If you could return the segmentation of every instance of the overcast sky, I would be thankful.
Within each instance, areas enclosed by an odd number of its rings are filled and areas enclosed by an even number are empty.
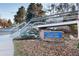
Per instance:
[[[22,6],[26,7],[25,8],[26,10],[29,4],[30,3],[27,3],[23,4],[25,3],[0,3],[0,17],[3,18],[7,19],[11,19],[12,23],[13,21],[14,16],[18,10],[18,8],[20,8]],[[49,5],[51,4],[47,4],[43,3],[44,8],[42,9],[46,9],[48,6]]]

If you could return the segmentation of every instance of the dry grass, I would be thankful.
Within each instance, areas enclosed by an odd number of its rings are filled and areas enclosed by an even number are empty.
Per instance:
[[[71,40],[65,41],[65,46],[63,47],[58,48],[60,47],[52,47],[48,46],[49,43],[44,41],[32,40],[14,40],[15,51],[15,55],[20,56],[79,56],[79,49],[76,48],[77,46],[78,41],[74,40]]]

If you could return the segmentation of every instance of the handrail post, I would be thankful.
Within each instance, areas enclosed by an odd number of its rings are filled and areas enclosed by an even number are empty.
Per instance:
[[[77,31],[78,29],[78,40],[79,38],[79,19],[77,23],[77,29],[78,27]]]
[[[78,32],[78,40],[79,38],[79,11],[78,14],[78,18],[77,27],[78,29],[77,28]]]

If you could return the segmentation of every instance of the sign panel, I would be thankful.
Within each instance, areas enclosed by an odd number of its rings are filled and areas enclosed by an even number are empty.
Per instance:
[[[56,32],[53,31],[51,32],[44,32],[44,38],[47,39],[51,39],[55,38],[59,39],[62,38],[62,32],[58,31],[54,31]]]

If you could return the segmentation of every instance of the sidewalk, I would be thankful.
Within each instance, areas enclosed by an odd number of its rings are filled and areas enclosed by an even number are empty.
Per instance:
[[[0,35],[0,56],[10,56],[14,55],[14,48],[12,38],[11,39],[10,35]]]

